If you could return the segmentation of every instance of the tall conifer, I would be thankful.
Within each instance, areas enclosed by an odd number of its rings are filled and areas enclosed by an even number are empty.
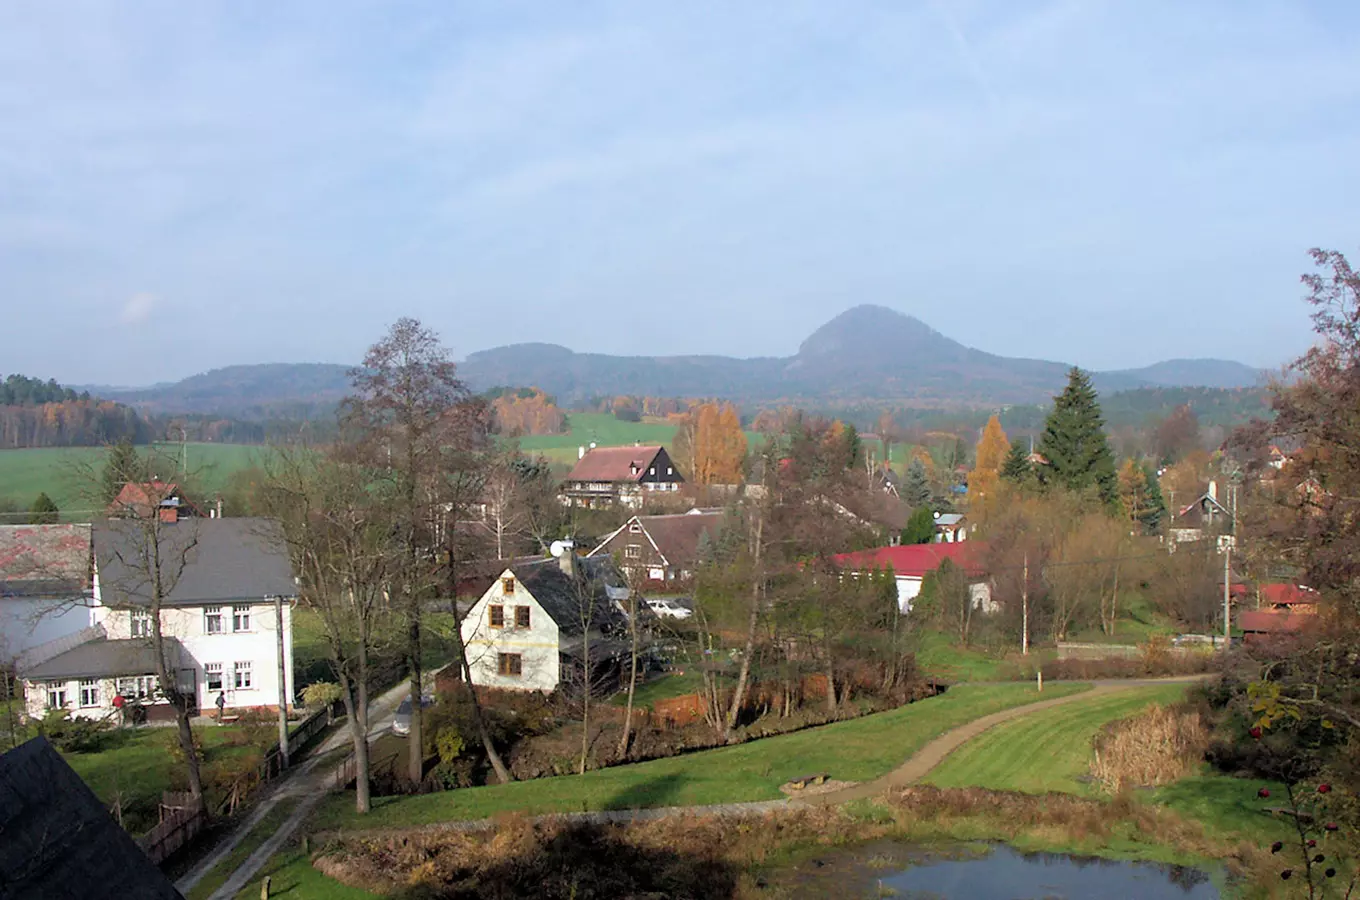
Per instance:
[[[1087,375],[1075,366],[1069,373],[1069,382],[1062,394],[1055,398],[1055,407],[1048,417],[1037,451],[1048,461],[1039,470],[1040,480],[1046,484],[1054,484],[1076,491],[1096,489],[1104,503],[1116,503],[1118,486],[1114,460],[1104,430],[1104,422],[1097,400],[1097,395]]]

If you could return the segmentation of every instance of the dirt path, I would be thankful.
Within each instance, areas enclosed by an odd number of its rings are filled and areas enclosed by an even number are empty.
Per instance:
[[[210,872],[227,859],[268,814],[285,798],[302,797],[293,811],[276,832],[272,835],[237,868],[223,885],[211,895],[212,900],[228,900],[248,884],[268,860],[296,830],[327,794],[336,769],[319,765],[327,753],[352,742],[347,725],[336,731],[311,754],[311,758],[282,779],[273,790],[229,836],[176,883],[176,889],[186,895]],[[370,739],[389,729],[398,704],[409,694],[408,683],[404,682],[386,692],[370,704]]]

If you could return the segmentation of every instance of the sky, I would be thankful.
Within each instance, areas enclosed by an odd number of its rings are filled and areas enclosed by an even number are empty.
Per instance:
[[[440,333],[455,358],[501,344],[540,340],[602,353],[790,355],[813,329],[852,305],[874,302],[916,316],[953,338],[990,352],[1118,369],[1173,357],[1218,357],[1275,367],[1307,348],[1312,334],[1299,280],[1312,245],[1360,254],[1360,5],[1351,3],[951,0],[622,3],[412,2],[90,2],[0,3],[0,369],[78,384],[142,385],[241,362],[355,362],[398,316],[413,315]]]

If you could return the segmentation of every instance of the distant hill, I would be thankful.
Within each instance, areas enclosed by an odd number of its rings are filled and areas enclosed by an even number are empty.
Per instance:
[[[1060,362],[998,356],[965,346],[915,318],[881,306],[863,305],[845,311],[814,331],[791,357],[736,358],[720,356],[619,356],[575,352],[559,345],[539,343],[516,344],[473,353],[460,366],[460,374],[475,391],[502,386],[537,386],[568,406],[599,396],[621,394],[673,397],[721,397],[748,404],[796,403],[817,406],[883,401],[924,408],[962,409],[1045,402],[1062,389],[1069,366]],[[253,417],[328,412],[349,388],[348,367],[328,364],[276,364],[220,368],[176,383],[141,389],[100,389],[102,395],[157,412],[194,412]],[[1258,371],[1230,360],[1171,360],[1140,369],[1093,373],[1096,386],[1104,393],[1153,387],[1246,387],[1258,384]]]

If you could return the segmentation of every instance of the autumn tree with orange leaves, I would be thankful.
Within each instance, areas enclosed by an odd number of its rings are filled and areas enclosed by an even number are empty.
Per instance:
[[[994,495],[999,482],[1000,470],[1010,449],[1009,442],[997,415],[992,415],[985,426],[983,433],[976,447],[976,464],[969,478],[970,498],[975,501]]]
[[[504,393],[492,403],[492,410],[497,429],[500,433],[510,435],[538,435],[559,434],[565,432],[566,416],[549,395],[537,388],[525,388],[517,391]]]
[[[681,420],[673,447],[674,456],[691,482],[699,485],[722,484],[734,484],[741,480],[748,447],[736,408],[730,404],[704,403],[695,407]]]

